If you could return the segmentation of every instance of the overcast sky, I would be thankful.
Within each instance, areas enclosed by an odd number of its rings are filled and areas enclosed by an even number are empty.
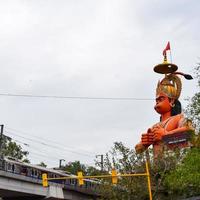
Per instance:
[[[0,79],[0,122],[5,125],[4,134],[10,136],[19,144],[30,152],[30,158],[32,163],[46,162],[49,167],[58,166],[59,159],[65,159],[65,162],[79,160],[84,164],[94,165],[95,155],[104,154],[110,150],[115,141],[120,141],[132,149],[140,139],[140,135],[159,120],[159,115],[153,110],[155,94],[156,83],[163,76],[153,72],[153,67],[163,61],[162,52],[169,40],[171,44],[172,61],[179,66],[179,71],[192,74],[193,69],[199,61],[200,51],[200,36],[199,32],[200,18],[200,2],[193,0],[176,0],[170,1],[148,0],[97,0],[10,0],[6,1],[0,0],[0,64],[1,68]],[[183,90],[181,96],[183,107],[187,105],[183,98],[192,97],[197,90],[196,81],[183,80]],[[42,96],[113,98],[134,98],[145,100],[90,99],[22,97],[7,96],[3,94],[31,95]]]

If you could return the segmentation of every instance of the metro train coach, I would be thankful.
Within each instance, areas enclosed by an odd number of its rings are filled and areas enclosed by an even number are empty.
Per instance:
[[[45,173],[47,174],[48,178],[57,178],[70,176],[71,177],[76,177],[76,176],[68,172],[58,169],[53,169],[47,168],[40,166],[22,162],[11,157],[4,157],[2,161],[1,159],[0,169],[7,172],[25,176],[30,177],[36,179],[42,180],[42,174]],[[99,183],[98,181],[88,179],[84,179],[84,185],[80,186],[78,184],[77,179],[73,179],[59,180],[51,180],[48,182],[53,182],[58,184],[62,184],[71,188],[72,189],[84,189],[97,190]]]

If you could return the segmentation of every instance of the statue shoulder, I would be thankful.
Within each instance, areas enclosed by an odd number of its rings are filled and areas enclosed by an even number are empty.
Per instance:
[[[190,130],[194,130],[194,127],[191,120],[185,117],[183,113],[179,114],[181,116],[176,116],[179,117],[179,121],[178,126],[181,127],[186,127]]]
[[[179,114],[178,114],[171,117],[170,120],[174,120],[177,121],[177,122],[186,120],[186,119],[183,113]]]

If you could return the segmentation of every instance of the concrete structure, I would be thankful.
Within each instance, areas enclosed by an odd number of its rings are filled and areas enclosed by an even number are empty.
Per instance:
[[[24,200],[29,200],[41,199],[52,200],[56,199],[77,200],[93,200],[97,199],[97,194],[93,191],[83,189],[79,188],[76,187],[53,183],[49,183],[49,187],[43,187],[42,184],[41,180],[12,173],[3,171],[0,170],[0,197],[4,200],[19,200],[17,199]]]

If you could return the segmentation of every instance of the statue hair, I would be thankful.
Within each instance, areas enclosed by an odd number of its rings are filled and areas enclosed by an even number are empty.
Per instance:
[[[174,105],[176,106],[172,107],[171,114],[171,116],[174,116],[181,113],[182,111],[182,107],[180,102],[177,98],[174,103]]]

